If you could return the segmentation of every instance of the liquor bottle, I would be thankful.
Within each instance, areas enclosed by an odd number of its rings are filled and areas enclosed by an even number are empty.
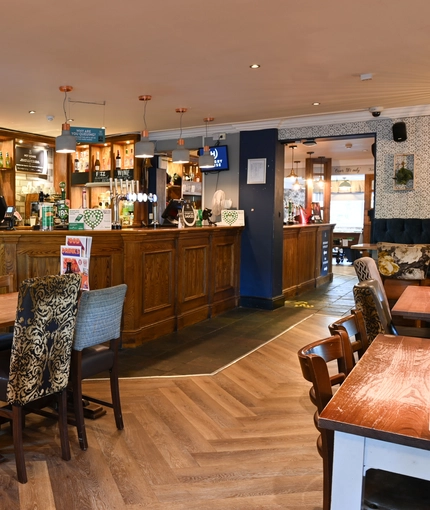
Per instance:
[[[72,263],[70,262],[66,262],[66,269],[64,274],[71,274],[73,273],[72,268]]]
[[[115,165],[116,170],[120,170],[121,168],[121,159],[120,152],[118,149],[116,159],[116,167]]]
[[[132,168],[134,167],[133,150],[133,148],[130,149],[130,150],[129,167]]]
[[[78,158],[78,154],[76,152],[74,162],[74,173],[79,172],[80,168],[80,162]]]
[[[9,154],[10,153],[6,152],[5,162],[5,166],[6,168],[10,168],[11,164]]]
[[[100,171],[100,167],[99,152],[96,153],[96,158],[94,166],[94,170],[97,172]]]
[[[82,190],[82,208],[85,209],[87,208],[87,191],[85,186]]]
[[[128,147],[126,147],[125,151],[125,155],[124,168],[128,168],[129,166],[129,160],[128,151]]]
[[[1,151],[0,154],[0,168],[2,168],[4,163],[3,160],[3,156]]]

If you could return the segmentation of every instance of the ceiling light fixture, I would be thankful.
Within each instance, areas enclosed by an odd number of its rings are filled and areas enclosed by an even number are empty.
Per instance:
[[[294,166],[293,168],[294,162],[294,149],[298,148],[297,147],[297,145],[290,145],[289,148],[292,149],[292,154],[291,152],[292,160],[292,164],[290,173],[287,177],[294,181],[298,176],[297,175],[294,171]]]
[[[177,148],[172,151],[172,163],[188,163],[190,159],[189,155],[189,151],[184,147],[185,143],[182,137],[182,118],[183,114],[187,111],[187,108],[177,108],[175,113],[180,113],[180,136],[177,142]]]
[[[150,101],[152,97],[151,95],[143,95],[139,96],[139,101],[144,101],[144,111],[143,113],[144,129],[141,133],[141,140],[135,144],[135,158],[151,158],[154,156],[155,148],[154,143],[149,140],[149,134],[147,129],[146,118],[146,109],[148,101]]]
[[[294,183],[293,184],[293,189],[297,191],[298,190],[301,188],[301,185],[298,178],[298,163],[299,165],[300,161],[294,161],[295,164],[296,162],[296,176],[297,176]]]
[[[203,141],[204,149],[204,153],[199,158],[199,167],[202,168],[213,168],[215,164],[214,159],[214,155],[210,154],[209,147],[205,142],[205,138]],[[211,117],[207,117],[203,119],[206,124],[206,140],[208,136],[208,123],[213,121],[215,119]]]
[[[261,67],[259,64],[251,64],[249,67],[252,69],[257,69]]]
[[[312,105],[315,106],[319,106],[320,104],[320,102],[313,102]]]
[[[34,114],[37,112],[34,110],[29,110],[28,114],[29,113],[30,114]]]
[[[301,143],[306,146],[313,146],[317,145],[317,143],[314,138],[310,138],[305,140]]]
[[[321,173],[317,182],[316,183],[319,188],[322,189],[324,188],[324,182],[323,178],[324,172],[324,156],[320,156],[319,159],[320,159],[321,167]]]
[[[67,98],[67,93],[73,90],[73,87],[69,86],[60,86],[59,89],[61,91],[65,94],[63,102],[63,110],[65,119],[65,123],[62,126],[62,134],[56,138],[56,152],[63,153],[74,153],[76,150],[76,138],[70,134],[70,124],[68,124],[66,112],[65,105]]]

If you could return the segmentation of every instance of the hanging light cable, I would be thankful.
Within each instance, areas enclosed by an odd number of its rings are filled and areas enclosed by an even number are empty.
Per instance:
[[[73,87],[69,86],[60,86],[59,89],[60,91],[64,92],[65,96],[63,102],[63,110],[65,118],[65,123],[62,124],[62,134],[56,138],[56,152],[63,153],[72,153],[76,151],[76,138],[70,134],[70,124],[68,124],[68,120],[66,112],[65,104],[67,99],[67,93],[73,90]]]
[[[292,149],[292,154],[291,152],[292,158],[292,162],[290,174],[286,177],[294,181],[298,176],[297,175],[294,171],[294,166],[293,168],[294,162],[294,149],[297,148],[297,145],[290,145],[292,146],[288,146]]]
[[[152,158],[154,155],[155,147],[153,142],[149,141],[149,134],[147,129],[146,116],[146,109],[148,101],[152,99],[152,95],[143,95],[139,96],[139,101],[144,101],[144,114],[143,112],[144,129],[141,133],[141,140],[135,144],[135,158]]]
[[[184,141],[182,138],[182,118],[183,114],[187,111],[187,108],[177,108],[175,113],[180,113],[180,136],[177,142],[177,148],[172,151],[172,163],[188,163],[190,159],[189,155],[189,151],[184,147]]]
[[[202,154],[199,158],[199,167],[202,168],[213,168],[215,164],[214,160],[214,156],[210,153],[209,147],[205,142],[205,138],[203,141],[204,149],[203,156]],[[203,119],[206,124],[206,140],[208,136],[208,123],[213,121],[215,119],[211,117],[207,117]]]

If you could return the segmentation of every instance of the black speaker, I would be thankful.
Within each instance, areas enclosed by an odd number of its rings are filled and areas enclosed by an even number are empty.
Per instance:
[[[407,138],[406,128],[406,124],[403,122],[398,122],[393,124],[392,128],[393,132],[393,137],[394,141],[398,142],[402,142],[406,140]]]

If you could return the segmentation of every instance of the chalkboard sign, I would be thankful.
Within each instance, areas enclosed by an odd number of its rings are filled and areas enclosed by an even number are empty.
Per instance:
[[[325,229],[322,233],[322,264],[321,269],[320,276],[326,276],[328,273],[329,261],[329,257],[331,257],[331,248],[329,245],[329,231]]]
[[[114,172],[114,178],[118,179],[129,180],[133,180],[134,178],[134,170],[132,169],[115,169]]]
[[[93,182],[109,182],[110,176],[110,171],[108,170],[104,171],[95,171],[93,175]]]
[[[16,146],[15,150],[16,158],[16,163],[15,167],[17,171],[29,172],[46,173],[47,171],[47,153],[46,149],[27,148],[25,147]]]

